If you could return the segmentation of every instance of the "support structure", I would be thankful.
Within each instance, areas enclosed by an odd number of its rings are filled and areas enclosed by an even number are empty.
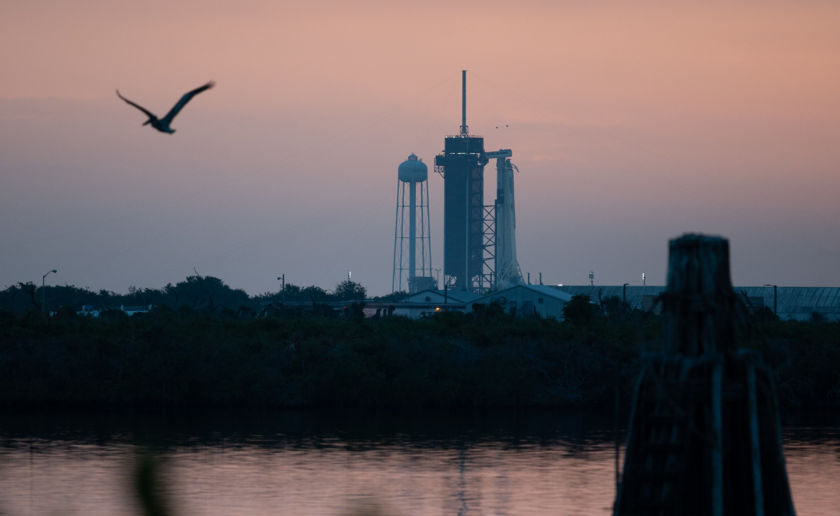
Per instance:
[[[484,151],[484,138],[469,134],[466,119],[466,71],[462,71],[462,116],[459,135],[445,137],[444,152],[435,158],[435,171],[444,177],[444,283],[450,288],[468,291],[478,291],[482,289],[484,266],[484,167],[487,161]]]
[[[476,292],[484,293],[492,289],[496,283],[496,253],[497,249],[496,218],[496,210],[494,205],[485,205],[483,213],[483,240],[482,261],[483,261],[481,274],[476,285]]]
[[[661,352],[647,356],[637,385],[629,427],[623,472],[619,482],[614,509],[616,515],[646,515],[785,516],[794,514],[781,444],[781,435],[772,376],[757,351],[737,347],[735,330],[744,307],[739,306],[730,281],[728,240],[698,235],[686,235],[670,242],[668,286],[662,297],[665,341]]]

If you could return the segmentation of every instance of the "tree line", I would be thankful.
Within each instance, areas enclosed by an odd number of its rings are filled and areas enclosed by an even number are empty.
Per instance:
[[[367,293],[365,287],[358,283],[347,280],[341,282],[331,292],[317,286],[302,287],[292,284],[286,284],[284,289],[277,292],[250,296],[243,290],[231,288],[220,279],[212,276],[192,275],[174,285],[170,283],[159,289],[129,287],[128,294],[120,294],[106,290],[95,291],[70,285],[40,287],[30,282],[13,285],[0,292],[0,311],[12,314],[46,311],[56,312],[61,308],[78,311],[84,306],[91,306],[100,311],[127,306],[163,306],[176,309],[185,308],[200,310],[236,310],[243,309],[256,310],[269,304],[298,303],[327,303],[337,301],[359,301],[365,299]]]
[[[355,407],[416,406],[449,407],[539,407],[551,406],[612,407],[617,389],[625,403],[630,399],[645,351],[657,351],[662,345],[662,317],[630,308],[614,298],[593,304],[584,297],[575,297],[566,307],[565,320],[514,317],[493,303],[471,313],[443,312],[418,320],[396,317],[337,317],[319,312],[276,311],[261,317],[238,317],[235,312],[211,310],[206,296],[196,308],[161,303],[147,313],[90,319],[67,309],[48,318],[34,311],[24,314],[0,313],[0,407],[82,406],[101,407]],[[840,407],[840,323],[823,321],[780,321],[760,312],[748,318],[737,334],[740,345],[761,350],[774,375],[782,407]]]

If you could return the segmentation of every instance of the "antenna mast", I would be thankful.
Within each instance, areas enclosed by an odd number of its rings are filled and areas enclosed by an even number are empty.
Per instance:
[[[466,70],[462,70],[462,122],[460,128],[460,136],[468,136],[468,129],[466,121]]]

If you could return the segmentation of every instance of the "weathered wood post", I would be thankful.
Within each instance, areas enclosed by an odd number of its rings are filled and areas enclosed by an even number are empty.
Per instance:
[[[777,409],[771,375],[755,351],[738,348],[734,334],[741,311],[730,280],[728,242],[723,238],[689,234],[670,241],[668,286],[661,298],[663,306],[664,340],[662,351],[645,356],[636,392],[629,426],[624,467],[614,506],[615,515],[744,515],[794,515],[782,452]]]
[[[689,357],[697,357],[703,354],[734,349],[734,329],[735,295],[731,285],[728,240],[698,235],[687,235],[670,241],[669,264],[666,294],[662,298],[663,306],[665,341],[664,351],[671,354],[677,353]]]

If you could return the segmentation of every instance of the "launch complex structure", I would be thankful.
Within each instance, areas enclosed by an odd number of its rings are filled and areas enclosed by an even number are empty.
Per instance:
[[[466,71],[462,71],[462,116],[459,134],[445,137],[444,152],[435,157],[435,172],[444,177],[444,288],[483,294],[490,290],[499,290],[523,283],[516,253],[515,229],[514,172],[519,170],[510,161],[512,150],[485,151],[483,137],[469,134],[466,118]],[[411,294],[435,287],[438,281],[432,276],[427,166],[412,153],[398,168],[392,291],[406,291]],[[492,158],[496,160],[497,178],[497,195],[494,205],[484,205],[484,168]]]
[[[466,118],[466,70],[462,74],[462,115],[459,135],[446,136],[443,153],[435,157],[435,171],[444,178],[444,287],[482,294],[492,289],[503,289],[523,282],[516,254],[513,174],[516,167],[510,161],[512,150],[484,151],[484,137],[469,134]],[[484,166],[492,159],[496,159],[497,179],[497,196],[494,204],[484,205]]]

